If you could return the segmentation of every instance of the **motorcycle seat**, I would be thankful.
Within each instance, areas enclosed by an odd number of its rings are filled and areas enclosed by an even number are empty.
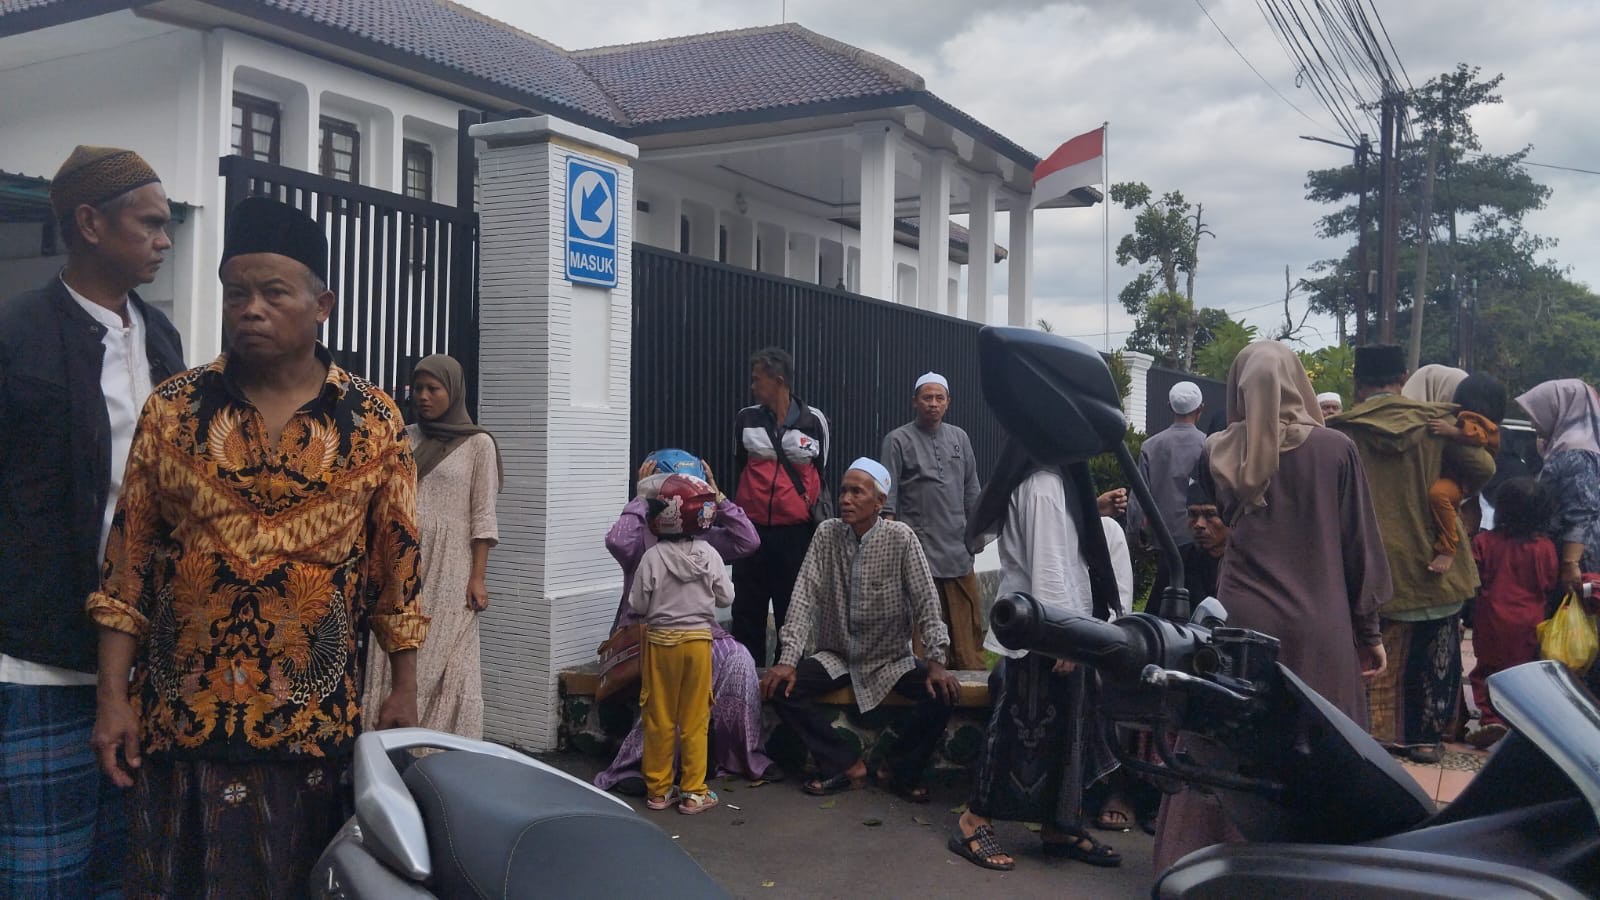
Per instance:
[[[553,896],[698,898],[726,896],[704,871],[663,832],[637,814],[591,788],[510,760],[471,752],[451,751],[426,756],[410,766],[402,777],[421,810],[433,863],[433,890],[438,896],[483,898]]]

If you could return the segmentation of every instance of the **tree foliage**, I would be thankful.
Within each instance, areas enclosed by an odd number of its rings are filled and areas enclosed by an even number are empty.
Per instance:
[[[1484,77],[1479,68],[1461,64],[1411,91],[1405,101],[1416,133],[1437,135],[1440,145],[1432,213],[1427,223],[1418,222],[1418,200],[1424,175],[1425,141],[1404,143],[1400,162],[1401,206],[1397,338],[1406,340],[1412,319],[1415,248],[1423,226],[1432,236],[1421,361],[1455,364],[1471,359],[1473,368],[1497,376],[1516,391],[1551,377],[1587,377],[1600,368],[1600,297],[1570,280],[1562,267],[1544,257],[1556,242],[1528,231],[1523,219],[1547,204],[1552,190],[1536,181],[1523,165],[1531,147],[1506,154],[1485,153],[1471,122],[1476,110],[1503,102],[1498,92],[1504,76]],[[1347,252],[1316,264],[1303,285],[1311,292],[1313,308],[1343,320],[1352,313],[1359,177],[1354,165],[1308,172],[1307,199],[1336,206],[1316,223],[1319,236],[1350,241]],[[1376,270],[1379,178],[1375,161],[1368,171],[1369,263]]]
[[[1129,210],[1137,210],[1133,231],[1121,238],[1116,249],[1116,260],[1120,266],[1138,265],[1143,268],[1118,294],[1125,311],[1135,317],[1135,327],[1126,344],[1127,349],[1150,353],[1166,365],[1187,369],[1192,366],[1194,353],[1203,340],[1199,330],[1202,319],[1193,302],[1200,237],[1212,234],[1203,223],[1200,209],[1189,202],[1180,191],[1169,191],[1159,197],[1144,183],[1126,182],[1110,186],[1109,199]]]
[[[1257,338],[1258,328],[1233,319],[1228,319],[1213,331],[1211,340],[1196,353],[1194,371],[1199,374],[1221,380],[1226,380],[1234,360],[1243,349]]]

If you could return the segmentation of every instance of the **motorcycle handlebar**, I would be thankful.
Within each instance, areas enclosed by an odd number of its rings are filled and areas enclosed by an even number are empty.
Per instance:
[[[999,598],[991,611],[991,624],[996,638],[1009,649],[1036,652],[1094,667],[1104,675],[1120,679],[1136,680],[1146,665],[1160,662],[1141,631],[1079,614],[1049,609],[1025,592]]]

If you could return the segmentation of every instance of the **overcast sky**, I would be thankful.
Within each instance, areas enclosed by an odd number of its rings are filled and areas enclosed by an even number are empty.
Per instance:
[[[1305,171],[1348,161],[1348,151],[1296,139],[1302,133],[1341,138],[1311,90],[1295,88],[1295,72],[1254,0],[1201,0],[1244,56],[1314,123],[1270,91],[1224,41],[1193,0],[1095,0],[1053,3],[1023,0],[598,0],[581,8],[553,0],[468,0],[466,4],[569,49],[776,23],[786,18],[826,35],[879,53],[923,75],[929,89],[1042,157],[1072,136],[1109,120],[1111,180],[1141,180],[1158,192],[1176,188],[1205,206],[1205,219],[1217,236],[1202,245],[1196,303],[1223,308],[1266,329],[1282,320],[1282,293],[1285,264],[1297,280],[1314,261],[1339,253],[1341,245],[1316,239],[1313,221],[1326,210],[1304,199]],[[1474,123],[1488,152],[1508,152],[1532,143],[1534,161],[1600,170],[1591,65],[1600,41],[1600,4],[1589,0],[1376,0],[1399,56],[1415,85],[1464,61],[1505,76],[1503,104],[1482,110]],[[1036,214],[1036,311],[1064,333],[1098,338],[1102,330],[1101,211],[1044,210]],[[1554,190],[1548,208],[1530,217],[1531,229],[1560,241],[1551,255],[1592,287],[1600,284],[1600,177],[1539,168],[1530,172]],[[1131,324],[1114,297],[1135,272],[1112,263],[1112,346],[1120,346]],[[1132,212],[1111,210],[1111,245],[1131,226]],[[1332,323],[1313,321],[1331,341]]]

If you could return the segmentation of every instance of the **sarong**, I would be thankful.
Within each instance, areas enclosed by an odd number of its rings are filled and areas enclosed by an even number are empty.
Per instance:
[[[1436,620],[1413,622],[1384,619],[1382,626],[1383,643],[1387,657],[1387,670],[1369,684],[1368,693],[1372,737],[1392,748],[1428,747],[1443,742],[1446,730],[1454,723],[1461,698],[1461,637],[1458,614]]]
[[[230,898],[294,898],[307,896],[309,871],[352,811],[351,790],[346,782],[348,760],[279,761],[240,763],[145,758],[135,773],[135,785],[129,790],[130,857],[127,897]]]
[[[1058,832],[1076,832],[1082,828],[1084,790],[1116,768],[1097,709],[1098,689],[1084,666],[1065,676],[1052,674],[1053,658],[1031,653],[1020,659],[1003,659],[990,676],[991,717],[969,806],[973,814],[992,819],[1040,823]]]

